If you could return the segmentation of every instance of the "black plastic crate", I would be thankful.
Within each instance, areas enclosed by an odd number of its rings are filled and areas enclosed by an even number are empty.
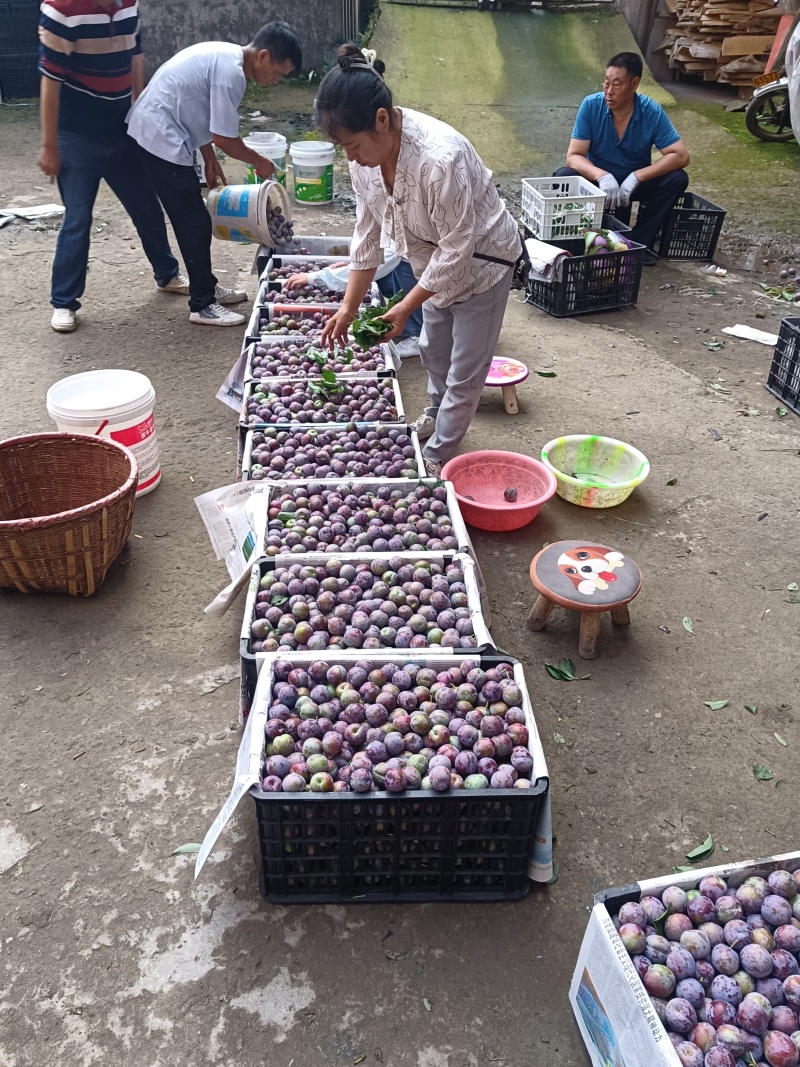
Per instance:
[[[291,904],[399,901],[485,901],[522,899],[529,890],[528,870],[539,811],[550,785],[544,776],[533,781],[530,789],[436,792],[419,790],[402,794],[376,791],[368,794],[264,793],[256,785],[249,790],[255,801],[261,860],[260,891],[272,903]],[[448,666],[460,659],[476,659],[485,670],[502,662],[511,663],[521,679],[522,667],[512,656],[484,655],[474,651],[447,659]],[[541,745],[527,692],[525,706],[534,761]],[[368,656],[377,662],[411,662],[427,657],[408,654],[427,650],[402,650],[406,655]],[[342,658],[321,656],[334,662]]]
[[[585,247],[585,240],[582,236],[577,238],[567,238],[542,242],[548,244],[556,244],[574,256],[583,254]],[[631,227],[608,213],[604,213],[602,219],[602,228],[614,231],[620,234],[630,233]],[[523,225],[523,234],[525,239],[538,239],[527,226]]]
[[[266,793],[253,787],[262,862],[260,884],[261,896],[274,903],[302,903],[404,901],[480,901],[521,899],[529,889],[528,870],[539,807],[548,789],[547,779],[539,779],[530,790],[457,791],[443,795],[419,790],[409,795],[340,793],[335,795]]]
[[[556,317],[565,317],[630,306],[637,302],[646,247],[635,243],[631,249],[596,256],[576,255],[561,261],[561,279],[546,283],[530,277],[527,298],[528,302]],[[552,242],[568,251],[574,242]]]
[[[709,260],[713,258],[726,213],[725,209],[694,193],[687,191],[678,199],[656,241],[654,252],[663,259]]]
[[[766,387],[771,392],[787,407],[791,409],[795,414],[800,415],[800,318],[788,317],[782,320]]]
[[[11,99],[35,97],[39,95],[40,81],[40,75],[38,69],[38,51],[25,54],[9,55],[0,54],[0,93],[4,101]]]

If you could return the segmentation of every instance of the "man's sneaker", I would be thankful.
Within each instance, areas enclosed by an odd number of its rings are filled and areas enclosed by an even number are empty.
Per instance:
[[[247,293],[243,291],[238,291],[217,285],[215,294],[216,302],[221,305],[231,305],[243,302],[247,300]]]
[[[419,356],[419,336],[410,336],[395,343],[395,347],[398,355],[401,359]]]
[[[51,322],[51,326],[54,331],[64,333],[73,332],[76,328],[76,312],[67,308],[55,308],[52,315]]]
[[[425,471],[427,476],[430,477],[441,478],[442,464],[430,459],[425,459]]]
[[[416,431],[421,440],[427,439],[433,435],[436,425],[436,420],[427,413],[423,413],[415,422],[411,423],[411,429]]]
[[[169,282],[162,286],[158,286],[158,291],[164,293],[182,295],[189,295],[189,280],[179,271]]]
[[[234,327],[243,325],[246,321],[246,317],[240,314],[231,311],[217,303],[213,303],[200,311],[191,312],[189,318],[192,323],[214,326],[227,327]]]

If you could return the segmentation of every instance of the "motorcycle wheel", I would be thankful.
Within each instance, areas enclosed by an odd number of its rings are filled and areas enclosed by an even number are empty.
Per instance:
[[[786,142],[794,137],[790,120],[788,91],[781,87],[752,100],[746,109],[745,118],[747,129],[757,138],[770,142]]]

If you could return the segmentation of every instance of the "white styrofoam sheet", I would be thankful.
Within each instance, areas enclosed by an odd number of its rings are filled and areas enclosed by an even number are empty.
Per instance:
[[[206,834],[196,860],[195,877],[199,874],[217,840],[245,793],[260,782],[265,739],[265,730],[274,682],[273,668],[277,656],[273,655],[266,662],[259,675],[253,700],[237,755],[233,784],[229,795]],[[481,659],[481,653],[473,649],[462,655],[450,650],[450,654],[429,656],[427,649],[376,651],[367,654],[362,650],[350,650],[327,657],[330,661],[345,664],[367,658],[377,666],[388,663],[395,663],[399,666],[410,663],[442,670],[468,661],[479,667]],[[515,681],[520,685],[529,736],[528,747],[533,758],[532,781],[549,780],[549,773],[521,663],[514,663]],[[306,665],[321,658],[320,654],[290,652],[284,657],[298,666]],[[416,789],[412,795],[422,798],[443,795]],[[393,794],[374,792],[369,796],[390,798]]]
[[[322,431],[345,428],[348,424],[340,422],[324,423],[293,421],[289,423],[266,423],[258,421],[252,423],[247,421],[247,404],[253,393],[262,385],[271,388],[287,385],[305,385],[313,381],[321,382],[322,378],[306,377],[295,378],[285,377],[263,378],[245,383],[239,425],[243,430],[272,428],[280,430],[288,429],[311,428]],[[398,380],[393,377],[385,379],[387,383],[391,382],[397,414],[391,421],[363,422],[355,419],[355,424],[361,428],[374,429],[382,425],[392,428],[405,424],[406,420]],[[377,379],[373,376],[353,375],[346,378],[346,383],[350,386],[360,383],[367,386],[376,384]]]
[[[259,431],[248,429],[244,434],[244,442],[241,459],[241,481],[249,480],[249,472],[251,464],[252,442],[254,433]],[[420,479],[424,479],[425,464],[422,455],[418,434],[407,425],[405,429],[412,442],[415,452],[415,458],[420,475]],[[324,483],[340,483],[344,480],[350,481],[354,484],[360,484],[366,481],[374,481],[374,478],[354,478],[350,479],[345,476],[332,475],[330,478],[318,479]],[[383,484],[392,484],[408,479],[385,479]],[[306,477],[296,479],[284,479],[288,481],[307,481]],[[335,429],[344,430],[343,426],[335,425]],[[389,428],[399,428],[394,425]],[[311,429],[318,429],[314,425]],[[266,482],[271,479],[262,479]]]

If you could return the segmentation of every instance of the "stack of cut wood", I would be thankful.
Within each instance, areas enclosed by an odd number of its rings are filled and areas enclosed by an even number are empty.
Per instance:
[[[767,59],[774,40],[780,13],[773,0],[664,0],[665,12],[675,19],[667,25],[664,39],[656,50],[664,51],[670,67],[692,74],[701,74],[706,81],[724,82],[751,90],[754,78],[765,71]]]

